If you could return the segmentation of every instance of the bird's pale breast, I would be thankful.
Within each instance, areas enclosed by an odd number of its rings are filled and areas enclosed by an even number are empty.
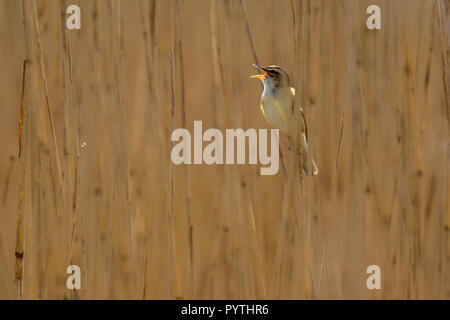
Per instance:
[[[289,130],[288,126],[289,120],[292,114],[292,107],[294,100],[295,91],[291,88],[279,88],[276,90],[265,89],[261,98],[261,108],[264,115],[266,119],[272,127],[280,129],[281,133],[287,134]]]

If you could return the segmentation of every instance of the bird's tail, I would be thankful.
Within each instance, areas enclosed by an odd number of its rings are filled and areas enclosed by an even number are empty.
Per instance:
[[[313,158],[310,154],[306,139],[306,135],[302,134],[301,144],[300,153],[300,162],[300,168],[303,169],[304,173],[308,176],[314,176],[318,174],[318,168]]]
[[[306,149],[301,154],[300,164],[301,168],[307,176],[314,176],[318,174],[318,168],[313,158]]]

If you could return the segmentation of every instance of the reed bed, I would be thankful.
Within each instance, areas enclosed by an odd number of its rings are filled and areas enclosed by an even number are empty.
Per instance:
[[[0,0],[1,75],[0,169],[0,299],[346,299],[450,299],[450,196],[449,64],[449,3],[442,0],[229,0],[132,0],[90,1]],[[298,161],[282,138],[282,164],[276,176],[261,176],[256,165],[207,165],[175,166],[170,161],[172,129],[183,127],[193,132],[193,120],[203,120],[203,128],[268,128],[259,107],[261,84],[248,77],[256,72],[252,63],[280,65],[289,72],[297,92],[296,103],[304,108],[309,127],[310,147],[320,170],[315,179],[298,174]],[[81,6],[81,30],[67,30],[64,24],[69,3]],[[371,3],[381,6],[382,30],[366,29],[367,8]],[[66,289],[66,267],[73,264],[81,267],[81,290]],[[380,266],[382,290],[367,290],[367,267],[374,264]]]

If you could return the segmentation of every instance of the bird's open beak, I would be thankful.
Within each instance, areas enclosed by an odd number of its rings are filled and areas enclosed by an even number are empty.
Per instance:
[[[257,78],[263,80],[265,79],[268,73],[264,68],[256,64],[254,64],[252,65],[261,70],[264,71],[264,74],[260,75],[255,75],[249,77],[251,78]]]

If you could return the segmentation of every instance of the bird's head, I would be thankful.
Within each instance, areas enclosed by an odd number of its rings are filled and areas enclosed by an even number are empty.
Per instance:
[[[278,66],[270,65],[272,66],[262,66],[255,64],[252,65],[264,72],[264,74],[256,75],[251,76],[251,78],[257,78],[261,80],[265,86],[272,87],[290,87],[290,80],[287,72]]]

